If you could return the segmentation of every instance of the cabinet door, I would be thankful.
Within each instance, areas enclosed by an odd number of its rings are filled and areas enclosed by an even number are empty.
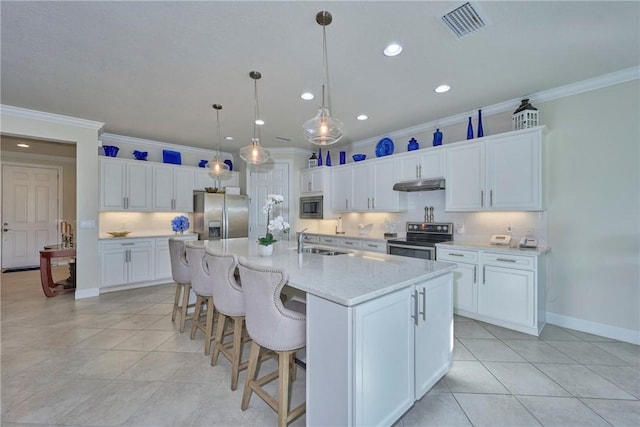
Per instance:
[[[488,194],[488,208],[498,210],[541,210],[541,131],[537,131],[511,136],[493,138],[486,140],[486,190]]]
[[[454,275],[454,294],[453,307],[458,310],[462,310],[474,313],[477,312],[477,273],[478,266],[476,265],[462,263],[458,263],[456,268],[453,273]]]
[[[301,174],[300,191],[302,194],[307,193],[309,193],[313,191],[313,175],[312,171],[308,170],[306,171],[302,171]]]
[[[102,251],[100,257],[101,281],[101,287],[119,285],[127,283],[127,272],[128,268],[127,259],[127,253],[125,248],[116,250]]]
[[[413,313],[412,288],[407,288],[354,307],[354,348],[355,360],[353,368],[354,388],[354,425],[390,425],[404,413],[414,403],[414,322],[411,317]],[[371,371],[377,374],[370,375]]]
[[[195,172],[195,182],[194,189],[197,190],[204,191],[206,187],[215,187],[216,181],[208,175],[208,168],[202,168]]]
[[[401,210],[399,203],[400,197],[400,193],[392,189],[395,182],[395,162],[391,159],[387,160],[379,161],[373,164],[370,182],[373,187],[371,191],[371,210],[378,211],[396,211]]]
[[[440,147],[436,149],[431,149],[419,156],[418,172],[421,179],[438,178],[444,177],[444,156],[443,151]]]
[[[452,362],[453,336],[452,285],[452,274],[446,274],[430,281],[426,284],[416,286],[418,302],[418,322],[416,326],[415,347],[415,400],[419,399],[430,390],[449,369]]]
[[[446,211],[474,211],[483,210],[484,206],[484,149],[482,143],[476,143],[460,145],[445,148],[446,206]]]
[[[405,181],[409,181],[414,180],[419,178],[419,164],[418,155],[415,151],[405,154],[400,154],[401,157],[397,159],[397,174],[399,182]]]
[[[166,279],[171,280],[172,276],[170,255],[168,243],[168,239],[162,239],[162,242],[157,239],[155,246],[155,272],[154,279]]]
[[[483,267],[482,282],[478,290],[478,313],[497,319],[531,327],[535,326],[534,321],[535,296],[534,291],[534,275],[532,271],[512,269],[486,265]]]
[[[349,210],[354,211],[366,211],[371,210],[372,203],[371,184],[371,174],[370,176],[371,169],[369,165],[363,164],[351,166],[353,174],[352,183],[352,204]]]
[[[128,201],[126,206],[127,210],[147,211],[151,209],[151,168],[144,162],[127,163],[127,177],[126,184]]]
[[[332,168],[331,175],[331,206],[333,211],[348,211],[351,209],[352,181],[352,168],[348,166],[346,167]]]
[[[193,212],[193,205],[194,175],[194,171],[190,169],[180,168],[174,168],[174,175],[173,185],[174,191],[174,210],[181,212]]]
[[[173,202],[173,167],[167,166],[154,165],[152,169],[153,177],[153,207],[155,210],[170,211],[172,210]]]
[[[131,283],[147,281],[152,280],[154,275],[153,266],[153,248],[149,246],[147,247],[133,247],[129,249],[129,257],[128,282]]]
[[[100,186],[100,210],[120,210],[124,209],[126,171],[126,167],[124,163],[116,160],[100,158],[101,175]]]

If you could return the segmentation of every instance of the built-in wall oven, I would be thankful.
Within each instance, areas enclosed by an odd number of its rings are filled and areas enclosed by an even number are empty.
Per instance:
[[[300,219],[323,219],[323,196],[309,196],[305,197],[300,197],[300,208],[299,215]]]
[[[418,223],[408,222],[406,226],[406,238],[387,240],[387,253],[390,254],[432,260],[436,259],[435,244],[441,242],[449,241],[453,240],[453,224],[449,223]]]

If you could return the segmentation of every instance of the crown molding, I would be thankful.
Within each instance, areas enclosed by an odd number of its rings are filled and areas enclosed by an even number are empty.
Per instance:
[[[104,133],[100,135],[100,141],[99,146],[101,146],[105,143],[123,143],[127,144],[152,146],[164,149],[174,149],[186,152],[196,153],[206,155],[214,155],[218,150],[210,149],[206,149],[170,143],[127,136],[108,133]],[[226,157],[233,158],[232,153],[221,151],[221,156]]]
[[[94,130],[98,132],[105,126],[105,123],[67,116],[33,110],[2,104],[0,106],[0,113],[3,115],[11,116],[19,118],[32,119],[70,126],[84,128]]]
[[[12,161],[17,160],[33,163],[37,161],[37,164],[49,164],[55,163],[76,164],[76,158],[60,156],[56,156],[40,154],[22,152],[8,151],[4,150],[2,153],[2,164],[10,164]],[[3,160],[9,156],[10,160]]]
[[[484,116],[488,116],[515,110],[524,98],[530,99],[532,103],[542,103],[566,97],[573,96],[586,92],[600,89],[634,80],[640,79],[640,66],[635,66],[615,72],[569,84],[533,94],[527,95],[481,108]],[[469,117],[475,114],[477,110],[473,110],[411,127],[398,130],[376,137],[369,138],[351,143],[351,147],[356,148],[368,146],[377,142],[384,136],[399,139],[406,137],[413,137],[418,134],[428,132],[438,128],[465,123]]]

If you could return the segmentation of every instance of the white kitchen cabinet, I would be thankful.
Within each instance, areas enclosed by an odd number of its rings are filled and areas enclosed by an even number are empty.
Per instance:
[[[537,211],[542,209],[541,182],[541,148],[543,127],[528,129],[445,146],[446,211],[482,211],[493,210],[504,211],[508,210]]]
[[[163,237],[161,238],[155,238],[154,246],[155,260],[155,269],[154,280],[164,280],[171,281],[172,279],[171,262],[169,248],[169,237]],[[189,235],[187,236],[175,236],[175,237],[185,241],[193,240],[197,240],[197,235]]]
[[[371,240],[362,240],[362,249],[368,251],[384,253],[388,252],[387,251],[387,246],[386,242],[383,242]]]
[[[141,161],[102,157],[100,157],[100,209],[104,211],[147,211],[151,209],[151,169],[148,163]]]
[[[438,261],[443,261],[454,262],[457,266],[453,273],[454,279],[454,292],[453,307],[457,310],[463,310],[469,312],[477,312],[477,297],[478,271],[479,267],[478,262],[479,257],[477,251],[454,249],[445,249],[438,246],[436,257]]]
[[[340,246],[355,249],[361,249],[362,247],[363,241],[358,239],[342,238],[339,242]]]
[[[100,258],[101,286],[104,287],[149,281],[154,279],[154,247],[152,239],[124,239],[116,241],[100,241]]]
[[[444,157],[443,150],[439,147],[417,150],[398,155],[396,159],[397,179],[398,182],[420,179],[444,178]]]
[[[153,176],[153,211],[159,211],[193,212],[193,208],[194,170],[190,168],[157,164],[152,166]]]
[[[365,163],[358,163],[349,166],[352,170],[352,193],[351,198],[352,202],[348,211],[367,212],[375,211],[378,212],[397,212],[406,210],[406,194],[392,190],[395,182],[395,173],[396,165],[394,159],[379,159]],[[341,184],[336,181],[332,181],[338,186]],[[337,187],[333,186],[334,192]]]
[[[300,186],[300,193],[304,194],[323,193],[329,186],[329,170],[325,167],[316,167],[307,169],[301,171],[300,175],[301,179]]]
[[[332,246],[336,247],[340,246],[341,241],[342,239],[338,237],[334,237],[322,235],[320,235],[319,238],[319,243],[322,245]]]
[[[353,168],[349,165],[346,166],[332,167],[331,176],[331,207],[333,211],[350,211],[353,202],[352,197]]]

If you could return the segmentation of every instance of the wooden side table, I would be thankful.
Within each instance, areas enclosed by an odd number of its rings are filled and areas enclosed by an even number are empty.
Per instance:
[[[74,246],[54,245],[46,246],[40,252],[40,267],[41,283],[44,294],[48,297],[53,297],[63,293],[75,291],[75,274],[71,274],[71,281],[68,279],[54,282],[51,270],[51,260],[54,258],[68,258],[76,256],[76,250]],[[65,289],[65,285],[68,285],[73,284],[73,288]]]

